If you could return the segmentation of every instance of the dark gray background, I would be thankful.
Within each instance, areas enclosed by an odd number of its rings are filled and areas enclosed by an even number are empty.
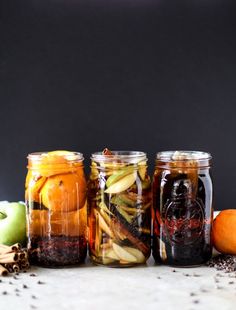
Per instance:
[[[82,151],[88,168],[90,152],[101,150],[106,146],[113,149],[145,150],[149,156],[150,173],[153,171],[154,156],[157,151],[169,149],[190,149],[211,151],[214,160],[215,199],[217,209],[236,208],[234,201],[236,172],[235,113],[236,85],[236,11],[233,2],[226,1],[188,0],[184,1],[118,0],[77,1],[73,0],[51,0],[1,1],[0,12],[0,146],[0,199],[18,200],[24,198],[24,180],[26,172],[26,157],[29,152],[44,150],[63,149]]]

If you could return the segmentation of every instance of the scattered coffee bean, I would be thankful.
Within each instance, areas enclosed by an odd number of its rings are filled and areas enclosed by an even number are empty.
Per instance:
[[[39,285],[44,284],[46,283],[39,280],[37,283],[38,283]]]
[[[16,287],[15,292],[19,292],[21,291],[17,288]]]
[[[176,272],[175,268],[174,270],[173,268],[172,272]]]
[[[36,299],[38,298],[34,295],[32,295],[31,297],[32,299]]]
[[[233,272],[236,271],[236,256],[232,255],[229,255],[221,254],[217,256],[208,261],[207,266],[216,268],[217,270],[221,270],[226,272],[227,273]]]
[[[184,274],[184,276],[189,277],[190,277],[190,274]]]
[[[35,277],[38,276],[34,273],[31,273],[30,275],[31,277]]]
[[[205,289],[201,289],[201,292],[206,293],[209,291]]]
[[[233,283],[235,282],[231,281],[227,284],[235,284]]]
[[[10,280],[9,283],[10,285],[14,285],[13,284]]]
[[[23,288],[26,289],[28,288],[28,286],[24,284],[23,283]]]
[[[20,279],[18,277],[14,275],[13,278],[16,280]]]
[[[3,291],[2,294],[3,295],[7,295],[8,294],[7,291]]]

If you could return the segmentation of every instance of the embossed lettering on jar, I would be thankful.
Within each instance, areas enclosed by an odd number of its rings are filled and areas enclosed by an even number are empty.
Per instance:
[[[157,153],[156,164],[153,181],[153,255],[156,261],[171,265],[182,266],[198,265],[203,263],[210,259],[212,253],[211,236],[211,230],[213,210],[212,207],[213,188],[210,170],[211,168],[211,156],[209,153],[193,151],[169,151]]]

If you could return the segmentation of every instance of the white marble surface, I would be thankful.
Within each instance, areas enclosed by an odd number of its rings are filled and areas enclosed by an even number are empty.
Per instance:
[[[226,274],[207,267],[189,268],[175,268],[176,272],[172,272],[174,268],[170,267],[154,265],[153,259],[150,259],[147,266],[120,269],[95,266],[88,263],[79,267],[59,269],[46,269],[33,267],[29,272],[19,275],[16,280],[12,276],[5,278],[1,278],[0,289],[0,310],[25,310],[29,309],[72,310],[90,310],[143,309],[155,309],[208,310],[236,310],[236,278],[233,278],[236,274]],[[32,273],[36,273],[36,277],[29,276]],[[16,289],[20,290],[17,297]],[[44,283],[38,285],[38,280]],[[7,295],[1,294],[7,290]],[[25,284],[29,288],[22,288]],[[190,296],[193,292],[196,296]],[[34,295],[36,299],[32,298]]]

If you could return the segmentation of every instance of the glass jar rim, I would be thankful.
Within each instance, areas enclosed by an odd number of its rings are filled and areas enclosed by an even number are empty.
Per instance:
[[[157,153],[156,155],[156,159],[157,161],[168,162],[177,162],[194,161],[201,162],[210,161],[212,158],[211,154],[208,152],[200,151],[180,150],[177,150],[173,151],[162,151]]]
[[[147,161],[147,155],[145,152],[139,151],[111,151],[112,154],[110,155],[106,155],[102,153],[104,152],[98,152],[92,153],[91,158],[92,161],[99,162],[120,162],[137,163],[143,161]]]
[[[73,151],[57,151],[58,153],[56,154],[55,152],[54,156],[59,157],[60,157],[71,163],[76,162],[81,162],[85,159],[84,158],[82,153]],[[48,157],[51,152],[52,151],[41,151],[39,152],[33,152],[28,154],[27,158],[29,161],[38,162],[39,162],[47,157]],[[50,162],[53,163],[53,160]],[[60,154],[59,152],[60,152],[62,153]],[[53,156],[52,157],[53,159]]]

